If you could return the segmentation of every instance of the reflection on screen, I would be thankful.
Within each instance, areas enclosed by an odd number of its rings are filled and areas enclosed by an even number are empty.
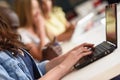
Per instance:
[[[107,25],[106,29],[107,27],[106,36],[107,41],[108,41],[117,45],[117,34],[116,36],[117,32],[117,29],[116,24],[117,26],[116,20],[117,22],[116,15],[117,17],[116,12],[116,4],[112,4],[106,7],[106,27]]]

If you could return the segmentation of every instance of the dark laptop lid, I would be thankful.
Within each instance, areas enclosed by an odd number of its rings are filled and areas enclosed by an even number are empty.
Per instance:
[[[109,4],[111,5],[107,5],[106,8],[106,40],[111,43],[113,43],[117,48],[117,4]]]

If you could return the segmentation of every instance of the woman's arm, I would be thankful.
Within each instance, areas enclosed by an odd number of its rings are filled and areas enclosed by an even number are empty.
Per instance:
[[[87,48],[85,47],[92,48],[93,48],[93,44],[85,43],[84,43],[79,46],[75,48],[67,53],[63,55],[61,55],[51,60],[46,66],[46,71],[49,71],[50,70],[64,61],[64,59],[65,59],[70,55],[68,54],[72,54],[70,53],[74,51],[77,53],[74,54],[78,53],[75,51],[78,51],[75,49],[78,49],[82,47],[83,47]]]
[[[42,49],[41,51],[42,46],[41,45],[37,46],[37,45],[31,42],[31,43],[26,44],[26,46],[29,50],[30,53],[35,60],[41,61],[43,58]]]
[[[71,38],[74,31],[75,27],[74,25],[70,23],[65,23],[67,24],[66,31],[63,33],[57,36],[57,40],[60,41],[66,41],[71,39],[69,38]]]
[[[39,38],[40,39],[40,43],[38,45],[40,46],[35,45],[37,44],[30,43],[32,44],[27,44],[27,47],[28,45],[31,49],[30,48],[30,53],[31,53],[33,57],[39,61],[41,61],[43,57],[42,52],[43,45],[44,47],[47,43],[47,39],[44,27],[45,27],[44,23],[45,25],[44,20],[44,19],[40,13],[37,13],[34,17],[34,18],[35,32]]]
[[[47,43],[47,38],[45,30],[45,22],[43,17],[41,13],[37,13],[35,17],[34,18],[35,27],[37,27],[35,29],[36,33],[40,39],[41,40],[40,44],[42,47],[46,45]]]
[[[65,32],[61,34],[56,37],[58,41],[63,41],[61,42],[66,41],[67,41],[71,39],[73,32],[73,30],[68,31],[67,29]]]
[[[46,65],[46,72],[47,72],[52,69],[58,65],[63,61],[64,61],[64,59],[69,55],[67,54],[63,54],[65,55],[61,55],[53,59],[48,63]]]
[[[94,45],[90,44],[85,44],[87,43],[83,44],[75,48],[62,57],[57,59],[59,60],[60,58],[60,62],[55,61],[55,63],[54,63],[54,59],[50,64],[50,61],[46,66],[46,68],[49,68],[49,66],[54,65],[52,63],[56,64],[57,62],[57,65],[52,66],[52,69],[47,72],[46,75],[45,75],[41,78],[39,79],[42,80],[58,80],[62,78],[64,76],[70,71],[71,71],[72,68],[80,58],[81,58],[92,53],[92,51],[91,51],[87,48],[85,47],[91,47]],[[61,64],[58,64],[59,62]]]

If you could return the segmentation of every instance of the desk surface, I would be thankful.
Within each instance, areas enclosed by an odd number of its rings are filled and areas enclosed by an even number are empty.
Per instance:
[[[120,44],[119,46],[120,42],[120,31],[118,31],[118,48],[112,53],[100,59],[85,67],[81,69],[74,71],[63,78],[62,80],[106,80],[110,79],[119,74],[120,74]],[[88,32],[84,34],[79,37],[77,37],[75,42],[70,42],[72,41],[66,42],[66,43],[62,45],[63,49],[63,52],[66,52],[70,50],[76,46],[84,42],[88,42],[93,43],[96,45],[102,42],[103,41],[105,41],[105,26],[101,24],[101,25],[98,26],[94,28]],[[118,17],[118,30],[120,30],[120,20]],[[120,16],[120,10],[117,15],[118,16]]]

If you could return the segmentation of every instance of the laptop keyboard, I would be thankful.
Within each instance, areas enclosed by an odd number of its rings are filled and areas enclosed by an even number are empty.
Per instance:
[[[93,57],[96,57],[100,55],[102,56],[102,54],[105,55],[110,53],[115,49],[115,45],[114,47],[113,45],[108,43],[105,41],[95,47],[95,51],[93,53]]]
[[[79,69],[93,62],[106,55],[111,53],[112,52],[113,52],[116,47],[111,44],[110,44],[105,41],[103,42],[95,47],[95,48],[92,54],[84,57],[85,58],[80,59],[79,61],[75,66],[76,69]]]

